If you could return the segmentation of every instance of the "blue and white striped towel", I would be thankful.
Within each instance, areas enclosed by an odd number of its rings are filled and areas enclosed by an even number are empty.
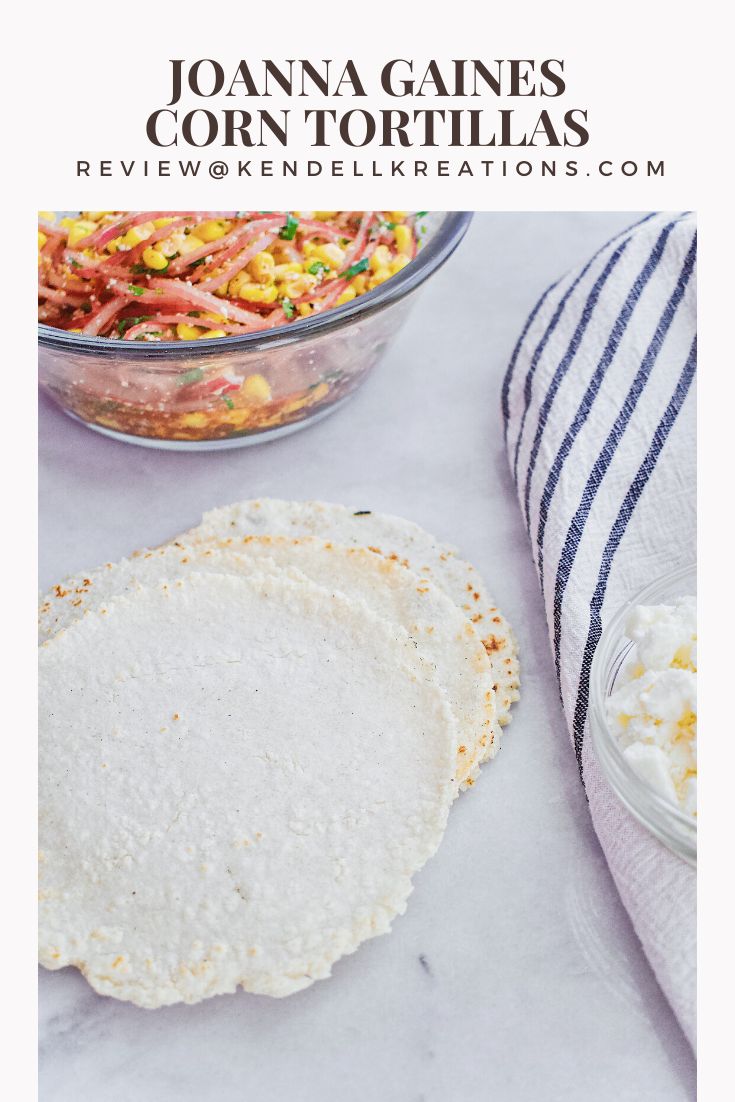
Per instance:
[[[529,317],[512,356],[501,394],[507,449],[542,588],[561,697],[598,836],[621,895],[652,966],[691,1043],[695,1045],[696,872],[660,844],[623,809],[600,774],[586,731],[590,663],[606,619],[639,589],[662,573],[696,560],[696,433],[694,379],[696,364],[696,226],[693,214],[648,216],[606,244],[584,267],[562,278],[547,291]]]

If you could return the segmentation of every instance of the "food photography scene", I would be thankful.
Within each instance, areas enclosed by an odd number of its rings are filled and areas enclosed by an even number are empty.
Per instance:
[[[696,1096],[697,627],[696,495],[697,217],[688,211],[508,212],[452,211],[43,210],[38,213],[39,545],[39,1097],[46,1102],[337,1102],[481,1102],[691,1102]]]

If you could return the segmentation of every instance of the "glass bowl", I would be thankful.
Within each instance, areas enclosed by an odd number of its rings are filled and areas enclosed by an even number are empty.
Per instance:
[[[669,573],[639,592],[613,616],[603,632],[593,658],[590,675],[590,726],[595,751],[603,773],[614,792],[630,813],[662,842],[690,864],[697,865],[697,821],[666,799],[636,773],[626,759],[619,743],[608,727],[606,715],[606,701],[616,687],[617,678],[634,645],[625,635],[625,621],[633,607],[643,604],[664,604],[684,595],[697,595],[696,565],[688,565]]]
[[[85,337],[39,323],[39,385],[67,414],[106,435],[136,444],[186,450],[207,450],[236,447],[284,435],[337,409],[365,379],[405,321],[412,302],[409,296],[448,259],[463,237],[472,218],[471,212],[435,212],[426,218],[427,232],[416,257],[398,274],[349,303],[265,332],[186,342],[123,342],[101,337]],[[221,388],[223,375],[242,386],[235,401],[213,392]]]

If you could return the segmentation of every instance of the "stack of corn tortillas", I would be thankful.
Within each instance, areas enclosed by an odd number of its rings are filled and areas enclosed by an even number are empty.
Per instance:
[[[366,939],[388,930],[393,917],[404,911],[413,875],[437,849],[456,792],[475,783],[480,765],[494,755],[518,691],[517,653],[511,631],[474,569],[410,521],[335,505],[259,500],[215,510],[196,528],[167,545],[61,582],[43,598],[40,613],[40,738],[41,960],[50,969],[76,964],[96,990],[149,1008],[244,989],[281,997],[330,974],[331,965]]]

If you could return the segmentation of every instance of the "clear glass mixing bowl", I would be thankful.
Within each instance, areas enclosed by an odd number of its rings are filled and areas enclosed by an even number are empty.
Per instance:
[[[450,256],[466,232],[472,216],[471,212],[435,212],[426,218],[427,234],[416,256],[402,271],[371,291],[346,304],[277,329],[238,336],[182,342],[124,342],[102,337],[86,337],[42,324],[38,328],[40,387],[69,414],[99,432],[136,444],[188,450],[238,447],[289,433],[335,410],[364,380],[403,325],[412,303],[412,295]],[[251,381],[232,400],[224,401],[216,385],[224,376],[239,384]]]

